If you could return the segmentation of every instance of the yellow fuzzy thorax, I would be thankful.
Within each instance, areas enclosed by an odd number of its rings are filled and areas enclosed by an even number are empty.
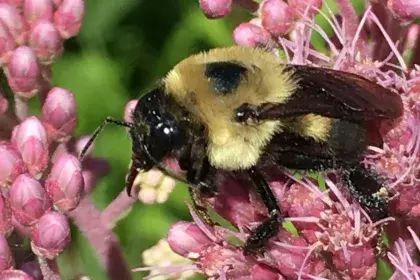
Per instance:
[[[197,121],[205,125],[209,137],[207,153],[211,164],[217,168],[231,170],[246,169],[256,164],[264,148],[276,132],[282,129],[282,121],[268,121],[256,124],[240,124],[233,120],[233,111],[244,103],[257,106],[265,103],[284,104],[296,89],[296,83],[291,77],[292,73],[284,71],[284,66],[276,55],[261,49],[248,48],[235,46],[234,47],[215,49],[192,56],[182,61],[169,72],[164,81],[167,93],[172,95],[182,106],[188,110]],[[209,81],[204,74],[207,63],[226,61],[236,62],[247,69],[246,75],[235,92],[225,95],[216,94]]]

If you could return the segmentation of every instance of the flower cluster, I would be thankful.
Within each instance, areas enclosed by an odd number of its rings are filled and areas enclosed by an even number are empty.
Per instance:
[[[77,206],[91,190],[99,176],[103,175],[107,167],[102,160],[88,156],[83,165],[77,157],[87,138],[75,139],[71,137],[77,124],[77,108],[73,93],[66,89],[51,86],[51,65],[63,53],[63,41],[76,35],[80,30],[85,8],[83,0],[12,0],[0,2],[0,65],[2,69],[2,80],[0,98],[0,279],[58,279],[59,273],[56,262],[56,258],[70,242],[70,231],[69,216],[80,223],[83,231],[83,221],[80,217],[84,210]],[[40,99],[42,115],[38,116],[28,116],[28,100],[36,96]],[[27,248],[20,248],[20,253],[16,255],[13,249],[29,237],[31,241]],[[26,254],[22,254],[22,249],[26,250]],[[85,208],[92,205],[85,203]]]
[[[254,256],[244,256],[239,244],[243,244],[252,229],[268,216],[267,211],[260,200],[247,184],[238,180],[228,179],[219,185],[217,196],[206,202],[214,211],[235,227],[238,231],[217,225],[210,227],[192,210],[193,222],[179,222],[173,225],[168,234],[167,241],[174,252],[185,258],[185,265],[169,266],[161,269],[160,274],[168,276],[188,269],[215,279],[375,279],[378,269],[378,258],[383,255],[394,272],[393,279],[420,279],[420,269],[417,248],[420,252],[420,240],[416,233],[420,232],[420,69],[420,26],[414,21],[420,17],[420,5],[417,1],[391,0],[370,2],[360,17],[349,0],[336,0],[338,11],[334,12],[325,0],[264,0],[259,3],[249,0],[199,0],[201,8],[208,18],[215,19],[228,16],[235,5],[244,8],[255,16],[251,21],[239,24],[233,32],[233,38],[238,45],[253,47],[263,47],[279,56],[279,61],[322,67],[356,73],[400,94],[404,104],[404,116],[399,120],[381,123],[380,136],[384,143],[379,147],[370,146],[362,164],[380,175],[391,197],[390,209],[391,217],[375,222],[349,194],[334,172],[324,174],[323,179],[308,177],[298,178],[291,174],[271,174],[270,184],[287,221],[278,235],[270,240],[262,254]],[[314,17],[322,18],[332,32],[328,35],[324,27],[318,24]],[[315,47],[312,37],[316,32],[323,41]],[[380,245],[388,247],[384,253]]]

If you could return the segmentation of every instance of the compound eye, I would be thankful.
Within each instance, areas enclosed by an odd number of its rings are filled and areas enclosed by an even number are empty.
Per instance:
[[[151,137],[161,144],[167,146],[172,146],[173,139],[178,135],[178,128],[167,123],[163,123],[161,122],[157,124],[154,127],[151,132]]]
[[[150,132],[150,136],[148,144],[154,157],[158,160],[164,157],[174,149],[178,147],[182,142],[183,136],[175,120],[170,120],[167,115],[165,118],[165,122],[159,122],[152,126]]]

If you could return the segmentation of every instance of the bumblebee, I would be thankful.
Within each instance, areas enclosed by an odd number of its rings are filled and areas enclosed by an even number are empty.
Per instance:
[[[126,179],[126,186],[129,192],[137,173],[156,167],[187,184],[201,195],[212,196],[217,192],[216,177],[223,172],[236,176],[246,176],[268,209],[269,217],[252,231],[244,247],[244,254],[253,254],[261,250],[268,239],[277,234],[284,217],[268,184],[264,170],[271,168],[318,171],[337,170],[348,187],[353,197],[375,217],[387,216],[387,199],[380,195],[385,190],[375,175],[365,169],[360,163],[368,145],[381,145],[372,135],[378,135],[379,124],[384,120],[399,118],[403,112],[402,100],[398,95],[369,80],[355,74],[323,68],[300,65],[282,64],[274,54],[263,49],[234,46],[227,48],[218,48],[191,56],[180,62],[148,92],[141,97],[132,113],[132,123],[108,118],[96,131],[82,153],[82,157],[91,143],[108,122],[127,127],[132,141],[132,165]],[[175,158],[186,173],[185,179],[167,170],[161,163],[165,158]]]

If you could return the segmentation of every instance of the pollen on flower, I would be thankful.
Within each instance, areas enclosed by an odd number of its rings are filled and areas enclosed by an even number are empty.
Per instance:
[[[149,204],[156,203],[161,203],[165,202],[168,198],[169,194],[173,191],[176,183],[174,179],[164,174],[160,171],[156,169],[153,169],[147,172],[140,172],[137,176],[133,184],[135,186],[139,186],[138,199],[144,203]]]
[[[150,271],[150,275],[146,278],[153,279],[177,279],[182,280],[187,279],[195,275],[195,270],[197,270],[194,265],[192,261],[177,254],[173,252],[170,248],[167,239],[160,239],[156,245],[144,251],[142,256],[143,262],[147,267],[141,268],[133,269],[133,272],[140,271]]]

